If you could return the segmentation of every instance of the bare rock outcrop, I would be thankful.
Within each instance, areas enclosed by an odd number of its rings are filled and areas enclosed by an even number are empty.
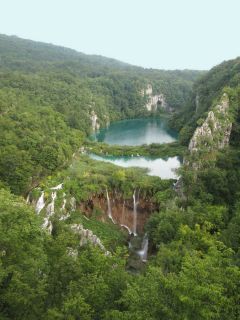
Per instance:
[[[189,150],[191,154],[195,153],[199,151],[211,151],[215,150],[222,149],[229,144],[230,134],[231,134],[232,124],[230,115],[229,110],[229,101],[228,94],[224,93],[219,104],[212,109],[214,110],[209,111],[207,117],[201,126],[197,127],[191,140],[189,144]]]
[[[95,131],[99,130],[100,129],[100,125],[98,121],[98,117],[94,110],[92,111],[91,112],[90,117],[92,124],[92,130]]]
[[[145,106],[148,111],[155,111],[159,108],[160,108],[166,111],[171,109],[168,105],[165,98],[164,94],[161,93],[156,95],[153,95],[153,91],[152,86],[151,84],[148,84],[146,88],[141,90],[141,95],[147,97],[148,101]]]
[[[85,244],[90,243],[94,245],[95,246],[97,246],[103,251],[107,254],[109,254],[109,253],[105,248],[100,239],[95,235],[94,235],[92,231],[88,229],[84,229],[83,225],[79,224],[73,224],[71,227],[72,231],[79,235],[80,237],[80,246],[87,245]]]

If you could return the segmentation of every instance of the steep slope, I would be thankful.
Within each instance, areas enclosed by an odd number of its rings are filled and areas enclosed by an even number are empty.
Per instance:
[[[239,86],[240,78],[240,58],[238,58],[224,62],[211,69],[208,73],[204,75],[198,80],[194,83],[192,96],[186,104],[185,108],[178,113],[172,120],[172,125],[179,130],[181,130],[180,135],[180,140],[187,145],[194,131],[198,124],[202,122],[206,117],[209,110],[215,105],[216,105],[223,93],[223,90],[226,86],[233,89]]]

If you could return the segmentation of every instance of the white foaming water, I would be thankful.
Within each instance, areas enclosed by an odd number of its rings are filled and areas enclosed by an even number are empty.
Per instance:
[[[67,201],[65,197],[63,200],[62,208],[61,206],[61,211],[64,211],[65,209],[65,208]]]
[[[120,225],[120,226],[126,229],[127,229],[128,232],[131,236],[132,232],[129,227],[123,224]]]
[[[47,209],[47,215],[50,216],[54,214],[55,200],[57,195],[56,190],[54,193],[53,191],[51,195],[52,199],[52,200],[50,204],[48,205],[46,211]]]
[[[114,224],[115,224],[115,221],[113,220],[112,213],[111,205],[109,196],[108,191],[106,188],[107,203],[108,208],[108,212],[106,213],[108,213],[108,217],[111,219]]]
[[[36,206],[35,210],[38,215],[42,209],[43,209],[45,205],[44,198],[44,192],[42,191],[41,195],[38,200],[36,204]]]
[[[136,198],[136,190],[134,190],[133,197],[133,231],[132,231],[135,237],[137,234],[137,208],[138,202]]]
[[[139,256],[141,260],[141,261],[145,262],[147,261],[148,247],[148,242],[149,242],[147,234],[145,234],[142,242],[141,251],[140,249],[137,253]]]
[[[60,184],[55,187],[52,187],[51,190],[59,190],[63,188],[63,183]]]

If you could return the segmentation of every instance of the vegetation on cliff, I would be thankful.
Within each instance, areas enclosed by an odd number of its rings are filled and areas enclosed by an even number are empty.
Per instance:
[[[90,57],[71,50],[27,41],[12,37],[0,36],[1,65],[0,102],[0,123],[2,135],[0,141],[0,319],[95,320],[191,320],[217,320],[240,319],[240,277],[240,207],[239,203],[240,185],[240,110],[239,59],[223,63],[212,70],[195,83],[195,93],[188,99],[193,81],[199,74],[195,72],[170,72],[140,69],[117,61],[94,56]],[[204,155],[197,169],[189,164],[195,160],[193,155],[184,152],[185,163],[179,170],[182,178],[180,193],[174,192],[173,181],[147,176],[142,169],[123,169],[110,164],[92,160],[77,150],[84,144],[91,127],[90,113],[93,109],[98,114],[100,123],[104,125],[108,120],[137,116],[145,102],[139,90],[150,81],[156,84],[173,103],[177,101],[186,102],[186,109],[173,117],[172,122],[180,131],[180,143],[187,146],[196,127],[201,126],[224,92],[228,93],[232,125],[229,143],[224,144],[221,149],[214,147],[214,157],[209,158],[209,145],[198,145]],[[128,252],[127,247],[128,234],[111,221],[111,212],[102,210],[101,202],[107,205],[120,202],[123,206],[131,204],[134,210],[138,201],[140,207],[142,198],[145,206],[151,207],[151,215],[144,229],[149,239],[149,256],[145,268],[140,273],[130,273],[127,269]],[[98,153],[111,153],[115,155],[127,152],[132,154],[171,155],[182,153],[186,148],[177,143],[170,144],[160,147],[155,145],[125,148],[87,142],[87,147]],[[84,241],[82,234],[72,231],[77,226],[95,241]],[[42,208],[36,214],[34,207]],[[216,145],[220,140],[212,137]],[[47,223],[50,229],[42,226]]]
[[[8,36],[0,35],[0,74],[1,78],[0,87],[0,123],[2,136],[0,142],[0,175],[3,184],[11,189],[14,193],[24,194],[39,183],[42,177],[51,174],[68,163],[74,151],[81,146],[83,137],[91,133],[92,129],[91,113],[95,112],[99,126],[106,126],[109,121],[126,118],[131,118],[150,114],[145,109],[146,98],[139,93],[149,83],[163,83],[160,89],[166,96],[169,104],[178,109],[186,102],[187,97],[190,93],[194,79],[198,77],[200,73],[196,71],[172,71],[148,70],[128,65],[115,60],[97,56],[88,56],[69,49]]]

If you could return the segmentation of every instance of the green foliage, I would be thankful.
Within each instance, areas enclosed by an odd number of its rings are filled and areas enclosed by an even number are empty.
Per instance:
[[[2,138],[0,141],[0,174],[2,181],[9,185],[12,191],[17,194],[23,194],[27,192],[31,186],[37,183],[42,176],[50,174],[65,164],[71,158],[73,150],[81,143],[83,134],[69,128],[64,121],[61,115],[55,112],[50,108],[45,107],[37,109],[30,107],[25,111],[25,105],[18,106],[18,112],[10,111],[0,118],[0,125],[2,129]]]
[[[218,320],[239,319],[240,279],[240,224],[239,203],[240,185],[239,140],[240,134],[239,93],[239,58],[217,66],[195,83],[194,93],[190,99],[192,82],[199,76],[199,72],[146,70],[97,56],[87,56],[68,49],[19,39],[15,37],[0,36],[1,72],[0,97],[0,174],[1,178],[0,207],[0,318],[6,320],[15,319],[82,320],[147,320],[191,320]],[[163,156],[183,155],[186,149],[179,144],[187,145],[194,129],[205,118],[204,114],[217,100],[223,90],[229,93],[233,128],[231,135],[231,147],[215,154],[213,159],[204,150],[205,158],[197,172],[185,163],[180,170],[182,187],[180,197],[172,189],[173,181],[147,176],[144,169],[123,169],[110,164],[95,161],[86,156],[76,153],[71,166],[67,168],[74,152],[84,144],[97,154]],[[163,92],[169,104],[177,109],[186,103],[186,109],[172,117],[172,124],[180,131],[180,143],[126,148],[93,143],[84,140],[91,130],[90,112],[94,110],[98,115],[101,127],[111,120],[135,117],[146,114],[143,107],[146,99],[140,95],[141,88],[152,82],[154,93]],[[117,226],[99,220],[101,212],[95,210],[90,218],[84,217],[79,206],[76,211],[66,205],[70,217],[65,220],[59,220],[63,197],[75,197],[78,205],[105,196],[106,190],[113,196],[132,200],[133,190],[141,190],[142,199],[159,207],[159,212],[152,214],[146,226],[149,239],[149,258],[143,272],[133,275],[126,271],[128,253],[124,247],[126,237]],[[42,230],[42,219],[46,213],[44,208],[38,217],[32,208],[10,192],[21,195],[38,185],[45,190],[45,202],[50,203],[51,188],[56,183],[64,183],[64,190],[58,190],[54,215],[50,217],[53,224],[52,236],[48,235]],[[80,246],[80,236],[71,230],[71,224],[80,223],[99,237],[107,249],[112,252],[108,255],[99,248],[90,245]],[[33,203],[39,197],[40,189],[35,189],[30,193]],[[195,103],[196,93],[199,97],[197,107]]]
[[[225,61],[212,69],[201,77],[194,83],[192,97],[187,102],[182,110],[177,115],[176,113],[171,121],[172,127],[177,128],[180,132],[180,141],[182,141],[184,145],[188,143],[198,123],[201,118],[206,118],[205,114],[211,107],[215,106],[221,96],[223,91],[228,93],[230,100],[230,104],[232,107],[235,103],[235,112],[239,103],[235,101],[239,99],[239,89],[236,88],[239,86],[240,58],[239,57],[233,60]]]
[[[46,294],[46,271],[47,273],[46,254],[44,251],[44,235],[40,227],[38,219],[32,209],[21,200],[11,195],[8,191],[1,190],[0,193],[0,253],[0,293],[1,297],[0,308],[0,314],[2,319],[39,319],[39,314],[43,313],[44,301]]]
[[[82,145],[83,137],[90,134],[92,130],[90,116],[93,111],[97,114],[100,127],[106,126],[108,122],[113,120],[143,116],[148,114],[145,108],[146,98],[139,93],[149,83],[153,84],[154,89],[165,94],[169,105],[179,109],[184,103],[191,91],[193,81],[200,73],[196,71],[171,71],[149,70],[128,65],[115,60],[96,56],[88,56],[69,49],[8,36],[0,35],[0,53],[1,57],[0,72],[1,77],[0,90],[0,125],[1,129],[0,148],[1,161],[0,166],[0,178],[15,194],[25,194],[32,188],[37,185],[42,178],[52,174],[66,165],[74,152]],[[143,151],[154,156],[161,154],[175,154],[183,151],[179,146],[173,145],[159,148],[153,145]]]
[[[141,156],[158,157],[165,158],[177,156],[182,156],[186,150],[184,147],[177,142],[158,144],[154,143],[149,145],[135,146],[129,146],[109,145],[105,143],[87,141],[85,144],[87,150],[92,153],[102,156],[102,155],[115,156]]]

